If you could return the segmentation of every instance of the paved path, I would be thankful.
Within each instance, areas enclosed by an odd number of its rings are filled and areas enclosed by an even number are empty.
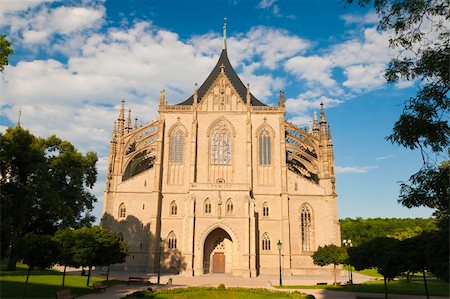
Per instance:
[[[217,286],[222,283],[227,287],[253,287],[264,288],[281,291],[273,287],[279,285],[278,276],[274,275],[264,275],[253,278],[249,278],[235,277],[227,275],[209,275],[190,277],[186,277],[178,275],[163,275],[160,281],[163,285],[159,287],[152,285],[153,290],[161,288],[171,288],[193,286]],[[83,299],[117,299],[138,290],[144,290],[151,286],[146,286],[139,284],[129,285],[123,284],[107,288],[106,292],[95,294],[91,294],[79,297]],[[316,299],[355,299],[359,296],[374,298],[384,298],[384,294],[374,293],[363,293],[343,292],[318,289],[304,289],[299,291],[314,295]],[[333,276],[287,276],[283,278],[283,285],[314,285],[318,282],[326,282],[329,284],[333,282]],[[114,272],[109,274],[111,279],[128,280],[128,276],[145,276],[141,273]],[[391,293],[388,298],[397,299],[422,299],[426,296],[396,295]],[[360,283],[374,278],[355,273],[353,275],[354,283]],[[157,277],[153,274],[148,274],[151,282],[156,283]],[[347,276],[343,276],[336,279],[339,281],[346,281]],[[433,299],[448,299],[448,297],[440,297],[432,296]],[[166,285],[170,277],[172,280],[172,285]],[[284,291],[296,291],[290,289]]]

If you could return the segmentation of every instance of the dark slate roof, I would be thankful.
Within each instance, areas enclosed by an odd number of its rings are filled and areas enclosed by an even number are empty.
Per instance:
[[[233,68],[227,56],[227,52],[224,48],[221,53],[220,57],[216,65],[210,74],[204,82],[198,89],[197,93],[199,103],[205,95],[208,90],[212,85],[221,72],[221,67],[223,64],[225,74],[228,78],[239,95],[245,103],[246,98],[247,88],[242,82]],[[252,95],[251,93],[251,105],[254,106],[268,106],[261,102]],[[176,105],[193,105],[193,95],[188,98],[188,99],[181,103]]]

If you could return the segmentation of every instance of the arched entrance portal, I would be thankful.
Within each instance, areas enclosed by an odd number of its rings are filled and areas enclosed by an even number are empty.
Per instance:
[[[209,273],[227,273],[232,274],[232,269],[233,247],[233,243],[232,239],[228,233],[224,230],[220,228],[216,228],[209,234],[205,241],[204,246],[203,264],[204,274]]]

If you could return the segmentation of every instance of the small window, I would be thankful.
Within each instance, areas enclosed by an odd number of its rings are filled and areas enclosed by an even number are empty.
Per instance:
[[[267,202],[264,202],[263,205],[263,217],[268,217],[269,215],[269,206]]]
[[[206,199],[204,205],[204,213],[206,214],[210,214],[212,209],[210,200],[208,199]]]
[[[233,203],[231,199],[230,198],[227,202],[227,214],[232,214],[233,212]]]
[[[177,247],[177,240],[175,235],[173,231],[171,231],[168,236],[168,248],[171,249],[176,249]]]
[[[140,244],[140,250],[144,249],[143,248],[143,244],[141,242]]]
[[[271,245],[270,238],[267,232],[263,234],[262,239],[262,250],[265,251],[270,251],[271,249]]]
[[[123,202],[119,207],[119,218],[125,218],[126,216],[126,208]]]
[[[142,208],[144,211],[145,207],[145,204],[143,204]]]
[[[177,206],[175,201],[173,201],[170,206],[170,214],[173,215],[177,215]]]
[[[297,191],[298,191],[298,184],[296,181],[294,184],[294,190]]]

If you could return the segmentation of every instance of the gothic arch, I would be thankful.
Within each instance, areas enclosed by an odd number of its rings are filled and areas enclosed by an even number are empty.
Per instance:
[[[236,137],[236,131],[234,127],[230,121],[223,116],[220,116],[220,117],[213,121],[208,128],[207,133],[207,137],[209,138],[213,129],[219,124],[224,121],[232,134],[232,137]]]
[[[180,128],[182,132],[183,130],[184,136],[184,137],[188,137],[188,131],[186,127],[182,124],[180,120],[176,120],[178,121],[172,125],[168,131],[168,132],[167,136],[171,136],[173,131],[178,128]]]
[[[262,124],[256,129],[255,134],[255,138],[257,139],[261,133],[263,129],[265,129],[269,132],[270,136],[270,137],[275,138],[275,131],[265,120],[263,124]]]
[[[239,241],[235,232],[232,228],[222,223],[216,223],[205,229],[197,243],[197,248],[198,250],[202,250],[202,248],[206,239],[212,231],[213,231],[218,228],[222,229],[227,233],[229,234],[232,239],[233,243],[235,242],[237,250],[239,250]],[[200,260],[203,260],[203,256],[202,256]]]

